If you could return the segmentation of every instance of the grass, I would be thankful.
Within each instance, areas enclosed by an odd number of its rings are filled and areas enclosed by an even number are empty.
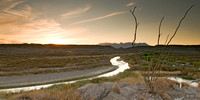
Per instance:
[[[161,74],[164,76],[168,74],[169,76],[171,72],[175,72],[174,73],[170,75],[180,76],[183,76],[183,78],[190,79],[199,79],[200,77],[200,73],[198,69],[200,67],[199,64],[200,59],[200,54],[182,53],[170,53],[166,60],[168,60],[162,63],[166,63],[161,67],[161,71],[169,71],[170,73]],[[136,60],[133,58],[135,58],[133,54],[129,54],[131,55],[125,55],[121,57],[125,62],[128,62],[130,67],[135,70],[139,70],[139,66],[137,66]],[[148,52],[146,52],[139,54],[142,56],[143,54],[143,59],[148,56],[150,59],[152,54]],[[145,70],[148,70],[148,65],[147,60],[146,60],[142,62],[142,66],[143,65]],[[176,67],[173,67],[174,66]]]
[[[117,83],[116,81],[112,87],[112,90],[116,93],[120,94],[121,90],[120,92],[120,88]]]
[[[196,80],[194,78],[186,76],[182,76],[181,78],[188,80]]]
[[[77,70],[81,70],[94,68],[103,66],[107,66],[111,65],[110,63],[110,59],[113,57],[107,56],[98,56],[94,57],[90,56],[84,57],[76,57],[76,56],[65,58],[67,57],[56,57],[52,56],[50,57],[46,57],[40,58],[33,56],[30,55],[28,58],[27,56],[21,57],[13,57],[1,56],[0,62],[1,60],[0,68],[0,72],[1,70],[0,76],[22,75],[31,74],[37,74],[46,73],[59,72]],[[13,70],[10,70],[11,69]]]

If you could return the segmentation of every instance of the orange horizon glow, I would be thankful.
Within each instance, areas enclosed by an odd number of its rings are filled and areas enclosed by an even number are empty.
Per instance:
[[[61,45],[72,44],[96,44],[108,42],[110,43],[131,42],[133,39],[134,24],[134,20],[129,11],[130,10],[137,6],[135,13],[137,17],[140,24],[138,27],[136,43],[146,43],[150,45],[156,45],[159,22],[162,17],[166,17],[165,18],[162,25],[161,31],[162,34],[160,43],[164,43],[168,33],[171,37],[180,19],[189,6],[193,4],[200,4],[199,0],[190,0],[186,2],[186,0],[181,1],[179,0],[155,0],[151,1],[141,0],[114,0],[98,0],[94,2],[93,0],[24,0],[4,0],[0,2],[0,44],[38,43],[41,44],[57,44]],[[196,6],[189,12],[187,16],[183,21],[176,35],[170,44],[185,45],[200,45],[200,24],[199,20],[200,16],[200,6]]]
[[[60,45],[69,44],[69,42],[65,39],[53,38],[55,39],[50,39],[45,41],[42,43],[40,44],[55,44]]]

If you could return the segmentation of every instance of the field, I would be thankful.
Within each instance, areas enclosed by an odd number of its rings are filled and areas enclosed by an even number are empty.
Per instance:
[[[70,46],[50,45],[27,45],[23,44],[25,45],[0,45],[0,51],[1,49],[0,56],[0,76],[20,75],[31,74],[47,73],[54,72],[59,72],[76,70],[80,70],[94,68],[104,66],[111,66],[110,59],[115,56],[111,55],[116,53],[114,48],[110,47],[102,46],[104,47],[94,46]]]
[[[165,60],[161,63],[163,64],[160,69],[162,70],[160,71],[169,71],[171,72],[169,74],[165,74],[164,76],[169,75],[171,74],[172,72],[174,76],[176,72],[177,74],[175,75],[180,76],[184,77],[182,78],[191,79],[199,79],[200,77],[200,54],[198,53],[183,53],[169,52],[171,53],[167,53],[166,60]],[[122,59],[127,62],[129,63],[129,65],[132,69],[133,70],[139,70],[139,68],[138,64],[134,58],[135,58],[133,54],[129,54],[131,55],[126,55],[122,56]],[[150,58],[149,59],[153,57],[153,53],[150,51],[146,51],[148,52],[144,52],[140,53],[140,54],[142,58],[141,62],[144,68],[144,69],[148,70],[148,62],[146,58]],[[155,60],[158,58],[152,58],[155,59]]]
[[[122,55],[122,58],[129,63],[130,66],[137,66],[137,64],[134,64],[134,58],[132,54],[132,48],[122,49],[123,48],[116,49],[112,47],[108,46],[88,45],[56,45],[48,44],[50,45],[30,44],[8,44],[10,45],[0,44],[0,76],[22,75],[29,74],[49,73],[54,72],[60,72],[76,70],[80,70],[94,68],[103,66],[107,66],[111,65],[109,61],[112,57]],[[186,46],[172,45],[167,48],[168,56],[168,60],[162,70],[165,71],[182,71],[182,74],[190,78],[199,78],[199,72],[197,72],[200,65],[200,46]],[[155,47],[149,46],[145,46],[143,47],[137,47],[136,50],[142,55],[151,56],[151,52],[153,51]],[[163,46],[156,46],[157,50],[162,50]],[[144,66],[147,63],[143,62]]]
[[[45,99],[48,99],[53,97],[59,99],[70,99],[77,100],[81,97],[76,93],[76,89],[86,84],[91,83],[116,82],[114,81],[122,82],[126,82],[132,84],[139,82],[143,82],[143,78],[139,73],[137,67],[137,63],[135,63],[134,57],[132,53],[133,50],[131,48],[123,49],[122,48],[116,49],[109,46],[86,45],[82,46],[76,45],[67,45],[63,46],[59,45],[42,45],[34,44],[30,45],[24,44],[19,45],[0,45],[0,76],[8,76],[19,75],[36,74],[58,72],[62,72],[87,69],[111,65],[110,59],[116,56],[121,56],[122,60],[128,62],[131,69],[112,77],[104,78],[100,78],[78,82],[72,84],[64,85],[56,85],[52,87],[45,89],[34,91],[17,93],[15,94],[10,93],[8,94],[4,93],[0,93],[0,97],[3,98],[13,99],[20,98],[37,97]],[[199,70],[198,72],[200,57],[200,51],[199,46],[171,46],[173,47],[167,50],[168,54],[168,59],[166,63],[163,67],[161,72],[164,76],[169,75],[180,75],[186,78],[195,79],[199,79]],[[143,61],[143,65],[145,65],[145,56],[151,56],[154,47],[138,47],[136,51],[139,51],[140,55],[144,57]],[[162,47],[157,47],[161,50]],[[64,94],[68,94],[67,96]]]

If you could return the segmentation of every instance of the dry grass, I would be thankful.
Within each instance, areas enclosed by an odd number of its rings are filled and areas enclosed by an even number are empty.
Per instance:
[[[181,73],[181,71],[155,71],[155,74],[162,76],[167,76],[180,75]],[[148,72],[147,71],[143,73],[146,73],[149,74],[147,73],[152,74],[152,71]]]
[[[80,95],[79,94],[75,89],[76,88],[68,88],[64,89],[48,90],[43,89],[45,90],[39,90],[27,92],[16,94],[8,98],[8,100],[82,100]]]
[[[200,89],[200,82],[198,82],[198,87],[196,87]]]
[[[29,57],[25,56],[26,57],[9,57],[11,58],[4,56],[6,57],[0,57],[1,64],[0,65],[1,66],[0,69],[2,72],[1,74],[0,72],[0,76],[20,75],[31,74],[37,74],[44,73],[59,72],[76,70],[81,70],[94,68],[96,67],[107,66],[111,65],[110,62],[111,57],[105,56],[96,56],[98,57],[87,56],[83,57],[75,56],[70,57],[66,56],[52,56],[40,58],[39,56],[35,57],[36,56],[29,55]],[[11,69],[13,70],[10,70]]]
[[[178,82],[169,80],[170,79],[162,78],[158,78],[153,84],[156,94],[158,94],[162,97],[164,98],[162,99],[167,98],[171,98],[166,94],[166,90],[167,91],[171,89],[175,88],[176,85],[179,84]],[[166,99],[164,100],[168,100],[170,99]]]
[[[185,86],[191,86],[189,84],[185,82],[181,82],[183,88]]]
[[[116,81],[112,87],[112,90],[116,93],[120,94],[121,93],[120,88],[117,83]]]
[[[127,77],[119,80],[120,82],[124,82],[134,85],[134,84],[140,82],[138,83],[144,82],[143,78],[139,73],[139,71],[134,71],[132,72],[138,75],[138,77]]]
[[[165,93],[161,95],[162,99],[165,100],[171,100],[171,97],[167,94]]]

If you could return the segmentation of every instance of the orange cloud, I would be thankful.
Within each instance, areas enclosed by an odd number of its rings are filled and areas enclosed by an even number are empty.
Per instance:
[[[0,43],[11,43],[15,42],[20,43],[41,43],[43,44],[54,43],[67,44],[72,42],[76,40],[76,38],[70,39],[68,39],[70,36],[71,35],[86,31],[85,29],[80,28],[76,28],[66,29],[61,27],[61,25],[54,20],[52,19],[42,19],[34,21],[33,22],[18,26],[13,27],[13,30],[12,28],[8,34],[8,30],[6,31],[7,33],[5,34],[0,34],[0,37],[2,37],[0,41]]]
[[[76,40],[76,38],[68,39],[70,35],[77,34],[80,32],[82,32],[86,31],[86,29],[80,28],[73,28],[67,29],[63,27],[57,22],[53,19],[44,19],[38,18],[36,19],[37,14],[36,14],[32,12],[32,8],[28,5],[20,5],[21,8],[16,9],[12,9],[16,6],[24,2],[25,1],[19,0],[5,0],[4,2],[0,0],[0,5],[6,4],[8,6],[0,6],[0,43],[57,43],[66,44],[72,42]],[[86,11],[88,9],[84,8],[86,9],[82,11]]]
[[[127,4],[125,5],[127,6],[132,6],[136,3],[131,2]]]
[[[99,20],[113,16],[123,14],[127,12],[114,12],[109,14],[108,14],[104,16],[101,16],[96,18],[85,20],[78,22],[72,24],[79,24],[93,21]]]
[[[4,0],[6,1],[1,1],[0,4],[0,28],[8,28],[16,26],[14,25],[19,25],[29,22],[34,19],[36,15],[35,15],[31,12],[32,8],[30,6],[26,5],[21,5],[21,8],[16,9],[12,9],[19,4],[23,3],[25,1],[23,0]],[[2,6],[3,5],[5,6]]]

